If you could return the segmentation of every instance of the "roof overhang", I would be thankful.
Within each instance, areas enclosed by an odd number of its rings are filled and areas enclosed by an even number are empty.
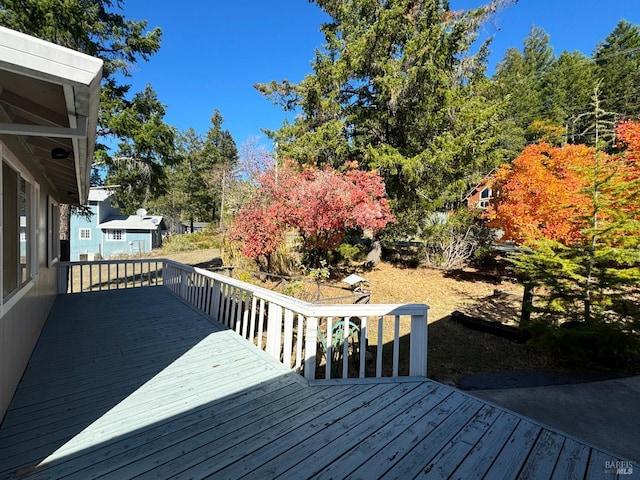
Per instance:
[[[30,157],[43,173],[62,202],[73,204],[85,204],[88,197],[90,175],[95,143],[103,62],[99,59],[0,26],[0,138],[13,142],[17,141],[30,153]],[[70,153],[68,158],[52,159],[53,149],[61,149]]]

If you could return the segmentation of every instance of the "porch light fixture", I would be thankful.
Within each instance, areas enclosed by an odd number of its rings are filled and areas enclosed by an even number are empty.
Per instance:
[[[64,148],[56,147],[51,150],[51,156],[53,160],[63,160],[69,158],[70,154],[70,152]]]

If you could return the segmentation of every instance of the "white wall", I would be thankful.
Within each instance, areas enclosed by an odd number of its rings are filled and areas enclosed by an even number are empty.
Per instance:
[[[47,216],[48,208],[47,195],[54,196],[47,186],[48,184],[39,170],[24,160],[20,162],[22,175],[31,175],[31,181],[39,187],[34,190],[33,199],[38,204],[31,209],[35,217],[32,230],[36,245],[34,253],[37,257],[31,280],[11,297],[0,305],[0,421],[3,417],[25,369],[55,299],[57,290],[57,263],[49,263],[47,244]],[[24,157],[13,143],[13,150],[0,140],[0,150],[5,158],[8,154],[15,159]],[[59,234],[56,230],[54,234],[57,242]],[[0,225],[3,220],[0,215]]]

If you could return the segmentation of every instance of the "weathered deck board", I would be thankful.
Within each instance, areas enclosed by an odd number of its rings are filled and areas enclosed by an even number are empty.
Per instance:
[[[161,286],[63,296],[59,297],[0,430],[0,478],[88,479],[93,478],[313,478],[603,478],[606,462],[620,459],[454,389],[422,378],[399,381],[372,380],[308,384],[299,376],[230,331],[180,301]]]

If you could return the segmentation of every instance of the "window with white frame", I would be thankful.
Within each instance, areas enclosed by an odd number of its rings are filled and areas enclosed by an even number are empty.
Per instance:
[[[115,229],[111,230],[107,230],[106,233],[106,240],[109,241],[124,241],[126,238],[125,231],[123,230],[118,229]]]
[[[3,154],[1,176],[2,174],[2,229],[3,233],[1,253],[2,257],[2,300],[6,300],[30,281],[37,272],[35,268],[34,249],[35,242],[33,225],[37,224],[34,220],[34,202],[33,198],[34,186],[33,180],[25,173],[21,171],[17,162],[10,163]]]
[[[51,197],[47,197],[47,266],[50,266],[59,259],[60,255],[59,226],[60,214],[59,205]]]
[[[79,239],[82,240],[90,240],[91,238],[91,229],[89,228],[80,228],[79,231]]]

